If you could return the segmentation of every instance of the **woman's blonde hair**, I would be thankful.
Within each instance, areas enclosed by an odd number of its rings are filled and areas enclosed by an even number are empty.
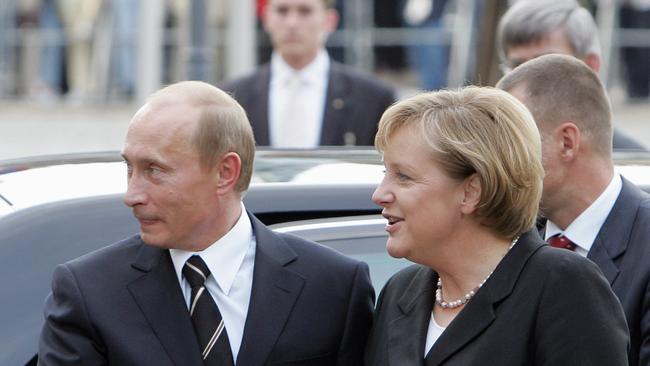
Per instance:
[[[477,173],[481,186],[481,198],[475,215],[483,224],[504,237],[511,238],[531,229],[535,223],[542,191],[543,171],[541,160],[541,145],[540,136],[532,116],[525,106],[506,92],[492,88],[472,86],[460,89],[423,93],[398,102],[386,110],[381,118],[375,141],[376,148],[381,151],[386,147],[395,131],[407,125],[417,130],[431,150],[431,158],[437,160],[452,178],[462,179]]]

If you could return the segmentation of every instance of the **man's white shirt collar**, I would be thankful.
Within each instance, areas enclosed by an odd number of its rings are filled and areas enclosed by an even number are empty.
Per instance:
[[[589,252],[602,226],[606,220],[614,205],[622,189],[622,180],[619,174],[615,173],[609,184],[597,199],[584,211],[563,231],[556,224],[549,220],[546,225],[545,240],[557,234],[562,234],[578,246],[580,251],[585,255]]]
[[[179,283],[182,283],[182,270],[185,263],[192,255],[199,255],[205,262],[216,281],[219,287],[224,294],[228,295],[234,279],[239,269],[250,246],[253,236],[252,225],[242,202],[241,207],[241,214],[238,220],[231,230],[221,238],[204,250],[200,252],[193,252],[177,249],[170,249],[170,254],[175,268]]]
[[[330,60],[327,51],[321,48],[318,52],[314,60],[301,69],[297,70],[293,68],[283,60],[279,53],[275,52],[272,54],[271,61],[271,83],[285,83],[295,75],[298,75],[302,81],[317,87],[321,87],[327,84],[327,78],[330,65]]]

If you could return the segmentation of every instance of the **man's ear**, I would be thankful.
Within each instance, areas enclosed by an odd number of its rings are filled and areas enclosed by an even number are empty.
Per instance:
[[[564,161],[569,161],[574,159],[580,149],[581,137],[581,132],[578,126],[572,122],[564,122],[555,129],[555,137],[560,145],[560,158]]]
[[[339,14],[337,10],[333,8],[329,8],[325,10],[327,11],[326,15],[326,22],[327,28],[326,30],[328,34],[334,32],[337,28],[340,18]]]
[[[591,68],[594,72],[598,74],[600,70],[601,66],[601,61],[600,56],[596,54],[591,53],[586,55],[583,59],[584,63]]]
[[[461,204],[461,212],[466,215],[474,213],[478,207],[480,203],[482,188],[480,180],[478,174],[474,173],[465,179],[462,185],[463,190],[462,195],[463,193]]]
[[[233,152],[229,152],[223,155],[216,166],[217,170],[215,175],[217,192],[219,195],[233,190],[239,179],[241,171],[241,159],[237,153]]]

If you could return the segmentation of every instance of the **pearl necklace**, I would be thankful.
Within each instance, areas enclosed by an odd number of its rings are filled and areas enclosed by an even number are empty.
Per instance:
[[[492,274],[494,270],[492,270],[478,285],[467,293],[461,298],[454,301],[448,302],[443,300],[442,295],[442,284],[440,276],[437,281],[437,286],[435,296],[435,302],[444,309],[451,309],[459,307],[468,303],[485,283],[489,278]],[[519,235],[512,240],[511,244],[506,252],[503,256],[505,256],[512,248],[518,240]]]

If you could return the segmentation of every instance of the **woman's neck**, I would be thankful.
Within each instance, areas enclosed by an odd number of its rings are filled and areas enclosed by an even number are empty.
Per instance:
[[[440,282],[434,286],[441,285],[437,292],[439,298],[434,307],[434,317],[440,326],[445,326],[462,310],[465,302],[469,302],[476,292],[489,277],[511,247],[512,240],[498,237],[484,228],[473,233],[467,231],[447,244],[443,253],[438,253],[437,258],[429,265],[439,274]]]

